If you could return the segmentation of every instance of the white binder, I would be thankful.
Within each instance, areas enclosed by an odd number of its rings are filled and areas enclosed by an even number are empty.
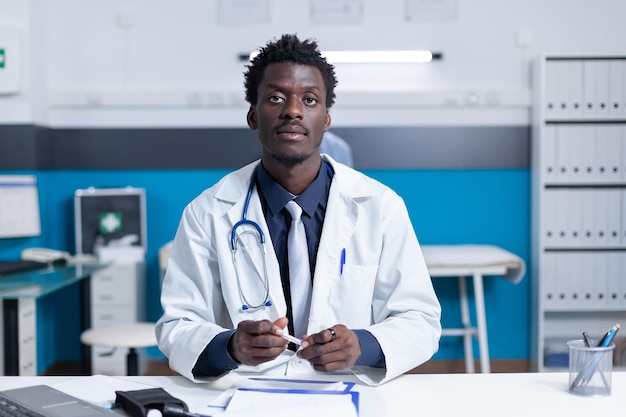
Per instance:
[[[547,252],[543,254],[544,260],[541,267],[542,285],[542,299],[546,309],[551,309],[555,307],[556,303],[555,296],[557,277],[556,254],[552,252]]]
[[[585,161],[586,155],[583,154],[584,146],[583,147],[584,140],[583,131],[579,125],[567,125],[562,128],[567,132],[565,142],[566,149],[564,153],[567,155],[567,176],[568,180],[577,183],[583,182]]]
[[[545,140],[541,143],[542,148],[541,157],[543,160],[540,165],[543,168],[546,182],[551,182],[556,180],[558,176],[557,155],[557,142],[556,137],[557,133],[557,129],[556,125],[547,125],[545,128]]]
[[[577,307],[580,303],[583,295],[582,290],[583,285],[582,281],[584,277],[582,273],[583,263],[584,258],[575,252],[566,252],[565,254],[568,271],[567,297],[566,302],[568,307]]]
[[[622,202],[622,190],[615,188],[605,190],[607,197],[607,230],[606,243],[608,247],[617,247],[621,244],[622,216],[623,211]]]
[[[587,183],[595,181],[598,179],[598,174],[596,164],[597,145],[595,139],[595,127],[592,125],[580,125],[578,128],[580,129],[582,138],[582,146],[581,150],[583,157],[582,177],[583,181]]]
[[[609,64],[609,76],[610,80],[609,101],[609,106],[608,113],[611,118],[618,118],[626,116],[626,60],[611,60]]]
[[[593,60],[585,60],[583,63],[583,73],[584,77],[583,82],[583,95],[584,99],[583,114],[586,117],[593,118],[596,114],[597,100],[596,83],[597,61]]]
[[[567,77],[568,82],[567,87],[568,100],[566,114],[570,118],[576,118],[583,114],[583,61],[579,60],[569,60],[571,61],[566,61],[568,70]]]
[[[607,307],[618,309],[622,307],[623,303],[622,299],[623,295],[620,296],[620,282],[624,277],[625,272],[621,268],[621,262],[624,252],[613,251],[615,252],[607,252],[607,265],[608,269],[607,280]]]
[[[594,286],[593,308],[604,308],[607,304],[606,297],[607,299],[607,286],[609,269],[608,268],[608,257],[607,252],[601,252],[594,255],[594,271],[592,279]]]
[[[545,64],[546,77],[545,92],[545,106],[546,118],[549,119],[556,117],[558,114],[558,93],[557,82],[559,75],[558,69],[559,69],[558,65],[559,61],[547,61]]]
[[[583,198],[585,194],[585,190],[572,189],[568,191],[566,200],[567,208],[567,233],[566,237],[567,241],[567,247],[580,247],[583,239],[582,234],[583,214],[582,210],[583,204]]]
[[[608,207],[609,201],[609,196],[606,189],[593,189],[594,198],[593,196],[594,204],[594,247],[607,247],[608,243],[609,219],[609,211]]]
[[[594,195],[593,190],[586,189],[582,192],[581,215],[582,222],[580,227],[581,233],[581,247],[592,248],[595,244],[595,212]]]
[[[626,308],[626,252],[621,252],[619,257],[620,261],[619,272],[619,278],[617,282],[618,288],[619,299],[621,300],[620,304],[620,308],[622,309]]]
[[[569,306],[568,294],[567,294],[569,286],[571,286],[570,275],[568,252],[562,252],[557,254],[557,261],[556,265],[557,269],[557,278],[558,276],[557,285],[555,291],[555,304],[560,310]]]
[[[606,178],[610,181],[615,181],[620,180],[621,176],[622,158],[622,141],[621,134],[622,126],[611,124],[606,125],[600,125],[599,128],[604,132],[601,136],[604,143],[607,149],[606,153],[607,157],[607,163],[606,161],[607,169]]]
[[[610,61],[608,60],[597,60],[595,62],[597,67],[595,84],[596,82],[596,96],[598,103],[596,107],[596,116],[603,119],[608,117],[610,104]]]
[[[595,303],[595,287],[596,285],[595,280],[596,276],[594,268],[595,268],[595,258],[593,252],[584,252],[579,255],[582,260],[582,267],[579,273],[580,275],[580,290],[581,296],[578,305],[581,309],[592,308]]]

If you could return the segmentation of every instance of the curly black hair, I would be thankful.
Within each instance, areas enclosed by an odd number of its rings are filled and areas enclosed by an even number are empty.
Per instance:
[[[311,39],[302,41],[294,34],[283,34],[281,38],[269,43],[260,49],[258,54],[251,61],[244,75],[245,98],[247,102],[253,105],[257,104],[258,94],[258,87],[264,75],[264,71],[268,65],[275,63],[288,62],[305,65],[313,66],[319,69],[324,80],[326,91],[326,107],[329,108],[334,104],[335,98],[334,88],[337,84],[337,80],[335,75],[334,66],[328,63],[321,53],[315,40]]]

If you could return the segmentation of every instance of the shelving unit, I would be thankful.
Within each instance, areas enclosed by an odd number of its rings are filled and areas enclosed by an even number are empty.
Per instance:
[[[532,146],[532,262],[533,292],[532,367],[538,371],[555,370],[567,367],[567,340],[580,339],[584,330],[593,338],[598,338],[618,321],[626,326],[626,56],[577,56],[543,55],[535,62]]]

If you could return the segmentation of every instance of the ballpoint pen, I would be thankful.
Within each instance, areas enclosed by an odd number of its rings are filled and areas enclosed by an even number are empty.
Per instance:
[[[341,252],[340,269],[340,276],[342,276],[343,275],[343,271],[346,260],[346,250],[344,247]]]
[[[289,334],[285,332],[281,334],[281,337],[299,346],[300,345],[302,344],[302,340]]]
[[[601,351],[599,352],[594,352],[591,361],[585,363],[584,369],[580,372],[572,383],[571,388],[575,387],[579,384],[583,385],[588,383],[591,379],[602,357],[605,352]],[[604,336],[599,343],[597,347],[608,347],[611,343],[616,334],[620,327],[620,324],[615,324]]]
[[[590,340],[588,334],[585,332],[582,333],[585,346],[586,347],[590,347]]]

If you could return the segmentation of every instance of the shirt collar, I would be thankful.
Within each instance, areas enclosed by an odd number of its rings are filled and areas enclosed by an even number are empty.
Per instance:
[[[315,211],[317,206],[324,195],[327,188],[332,178],[332,171],[323,160],[320,169],[316,178],[295,200],[302,208],[304,213],[311,217]],[[265,198],[267,206],[273,216],[280,212],[287,203],[293,199],[293,195],[286,190],[273,179],[260,163],[257,173],[257,182]]]

